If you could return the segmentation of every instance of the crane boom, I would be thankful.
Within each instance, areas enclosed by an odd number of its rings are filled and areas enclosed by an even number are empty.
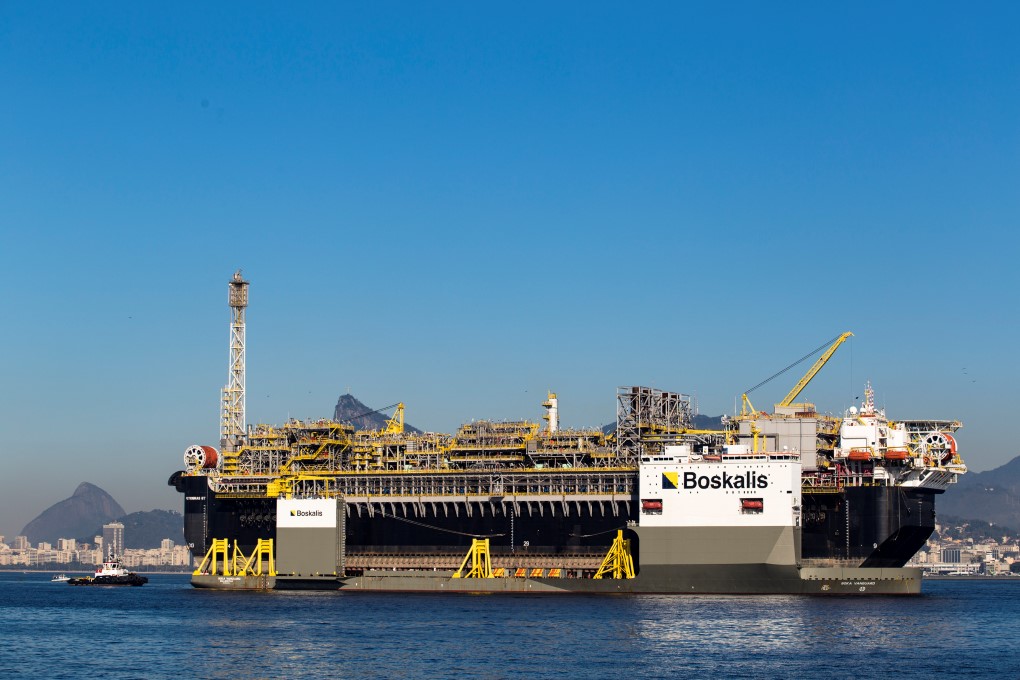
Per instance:
[[[404,432],[404,415],[405,405],[402,403],[397,403],[396,409],[392,418],[388,419],[382,431],[386,434],[400,434]]]
[[[844,342],[853,335],[852,331],[841,334],[833,343],[819,358],[807,373],[801,379],[777,406],[789,406],[810,382],[819,371],[827,362],[840,346]]]

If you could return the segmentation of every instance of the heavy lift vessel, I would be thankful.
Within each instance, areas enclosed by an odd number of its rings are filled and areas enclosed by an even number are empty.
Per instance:
[[[692,401],[683,394],[636,386],[618,388],[616,431],[560,429],[557,395],[548,394],[544,424],[528,421],[474,421],[452,434],[406,432],[402,403],[383,429],[360,429],[335,420],[289,421],[282,426],[244,425],[244,312],[248,284],[237,274],[229,285],[232,315],[230,375],[224,390],[221,447],[192,446],[185,452],[185,467],[168,482],[185,495],[185,537],[201,564],[192,579],[196,587],[367,590],[434,590],[480,592],[918,593],[919,570],[903,567],[934,530],[934,498],[966,471],[952,435],[959,421],[891,421],[877,407],[869,384],[862,407],[835,417],[818,413],[812,404],[793,401],[850,334],[839,336],[771,414],[756,410],[745,393],[740,414],[725,420],[722,430],[695,430]]]

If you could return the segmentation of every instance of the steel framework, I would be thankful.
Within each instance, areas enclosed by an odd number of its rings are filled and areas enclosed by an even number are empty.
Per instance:
[[[653,437],[660,439],[665,435],[679,435],[690,429],[693,419],[693,410],[689,395],[662,391],[654,388],[636,386],[618,387],[617,398],[617,448],[619,464],[636,465]]]
[[[228,380],[222,392],[221,445],[224,451],[235,451],[242,442],[245,432],[245,312],[248,302],[248,288],[249,282],[244,280],[239,269],[229,283],[229,305],[231,309],[231,317],[229,345],[230,349]]]

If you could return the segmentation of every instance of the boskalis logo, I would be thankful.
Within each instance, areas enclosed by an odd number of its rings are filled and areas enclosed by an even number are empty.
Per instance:
[[[290,516],[295,517],[322,517],[324,513],[320,510],[308,510],[292,509],[290,512]]]
[[[682,479],[682,488],[686,490],[699,489],[766,489],[769,485],[769,480],[767,475],[763,473],[757,474],[751,471],[740,474],[731,474],[726,472],[710,475],[706,475],[691,471],[684,471]],[[663,489],[678,489],[678,473],[663,473]]]

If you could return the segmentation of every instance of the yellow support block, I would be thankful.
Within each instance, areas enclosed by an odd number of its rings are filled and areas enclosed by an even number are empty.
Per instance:
[[[232,574],[240,576],[244,575],[247,558],[239,548],[236,539],[233,541],[233,550],[231,562],[231,568]]]
[[[598,579],[605,577],[616,579],[626,578],[631,579],[635,577],[633,559],[630,553],[630,541],[623,538],[623,530],[618,530],[618,534],[597,572],[593,578]]]
[[[453,574],[452,578],[494,578],[493,574],[489,550],[489,539],[473,539],[472,545],[464,559],[460,568]],[[471,567],[465,575],[464,571],[470,561]]]
[[[227,576],[231,576],[231,565],[227,558],[228,546],[228,539],[212,539],[212,544],[199,566],[193,573],[193,575],[209,574],[218,575],[217,568],[218,561],[222,566],[222,575]]]
[[[259,576],[263,575],[263,562],[267,562],[268,576],[276,576],[273,543],[273,539],[261,539],[260,537],[250,557],[244,558],[243,553],[237,550],[235,541],[235,561],[239,553],[244,561],[240,567],[235,569],[235,575],[254,576]]]

